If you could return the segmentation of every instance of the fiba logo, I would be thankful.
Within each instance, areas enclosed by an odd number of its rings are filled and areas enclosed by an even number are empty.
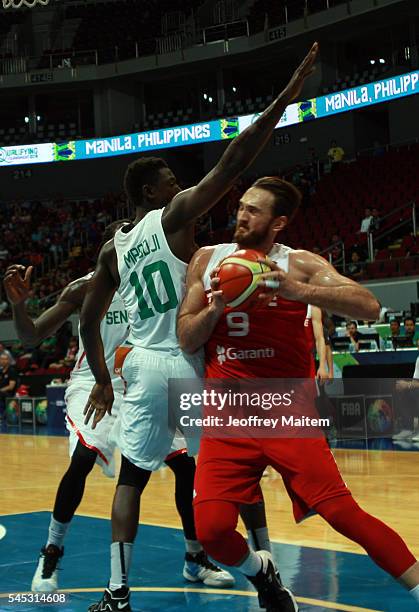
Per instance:
[[[216,350],[217,354],[217,358],[220,365],[221,365],[227,360],[239,360],[250,359],[273,358],[275,355],[275,350],[269,347],[265,348],[257,349],[240,350],[233,347],[226,349],[222,346],[218,345]]]

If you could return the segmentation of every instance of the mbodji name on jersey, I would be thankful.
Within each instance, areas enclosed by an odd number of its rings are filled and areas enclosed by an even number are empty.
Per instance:
[[[129,268],[134,265],[140,260],[148,255],[153,253],[161,249],[157,234],[152,234],[150,242],[147,238],[144,239],[137,245],[128,250],[128,252],[123,255],[125,265]]]

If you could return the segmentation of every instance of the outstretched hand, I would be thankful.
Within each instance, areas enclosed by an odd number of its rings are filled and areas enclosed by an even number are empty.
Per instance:
[[[7,268],[4,279],[4,285],[7,297],[10,303],[16,305],[25,301],[28,299],[30,290],[31,288],[30,283],[33,266],[25,267],[25,266],[14,264]]]
[[[291,102],[299,96],[301,92],[306,79],[316,70],[314,65],[318,55],[319,47],[318,43],[315,42],[304,59],[295,71],[288,84],[280,96],[286,96],[289,100]]]

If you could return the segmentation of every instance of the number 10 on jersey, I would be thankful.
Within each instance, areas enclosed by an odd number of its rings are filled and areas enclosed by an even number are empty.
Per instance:
[[[156,312],[162,314],[178,306],[178,300],[175,287],[167,263],[162,260],[144,266],[142,273],[143,287],[136,272],[132,272],[130,276],[130,284],[134,287],[138,302],[139,314],[141,321],[155,316]],[[155,281],[158,274],[167,296],[167,300],[162,302],[158,294]],[[149,305],[144,294],[146,288],[154,310]]]

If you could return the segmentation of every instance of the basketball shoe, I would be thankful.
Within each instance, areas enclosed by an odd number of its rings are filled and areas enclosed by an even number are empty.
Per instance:
[[[57,573],[59,568],[58,565],[61,558],[64,552],[64,548],[61,549],[51,543],[50,545],[41,549],[37,568],[32,581],[31,591],[36,592],[52,593],[56,591],[58,587]]]
[[[132,610],[129,602],[130,592],[128,588],[124,586],[116,590],[111,591],[110,589],[106,588],[102,598],[98,603],[90,605],[87,612],[132,612]]]
[[[281,582],[270,553],[262,550],[257,552],[261,559],[262,563],[262,567],[256,576],[246,576],[255,587],[258,592],[259,603],[260,607],[268,612],[298,612],[298,605],[291,591],[284,587]]]
[[[233,587],[236,579],[228,572],[220,568],[211,562],[203,550],[197,554],[185,553],[185,562],[183,570],[183,575],[185,579],[191,582],[202,582],[208,586],[223,588]]]

